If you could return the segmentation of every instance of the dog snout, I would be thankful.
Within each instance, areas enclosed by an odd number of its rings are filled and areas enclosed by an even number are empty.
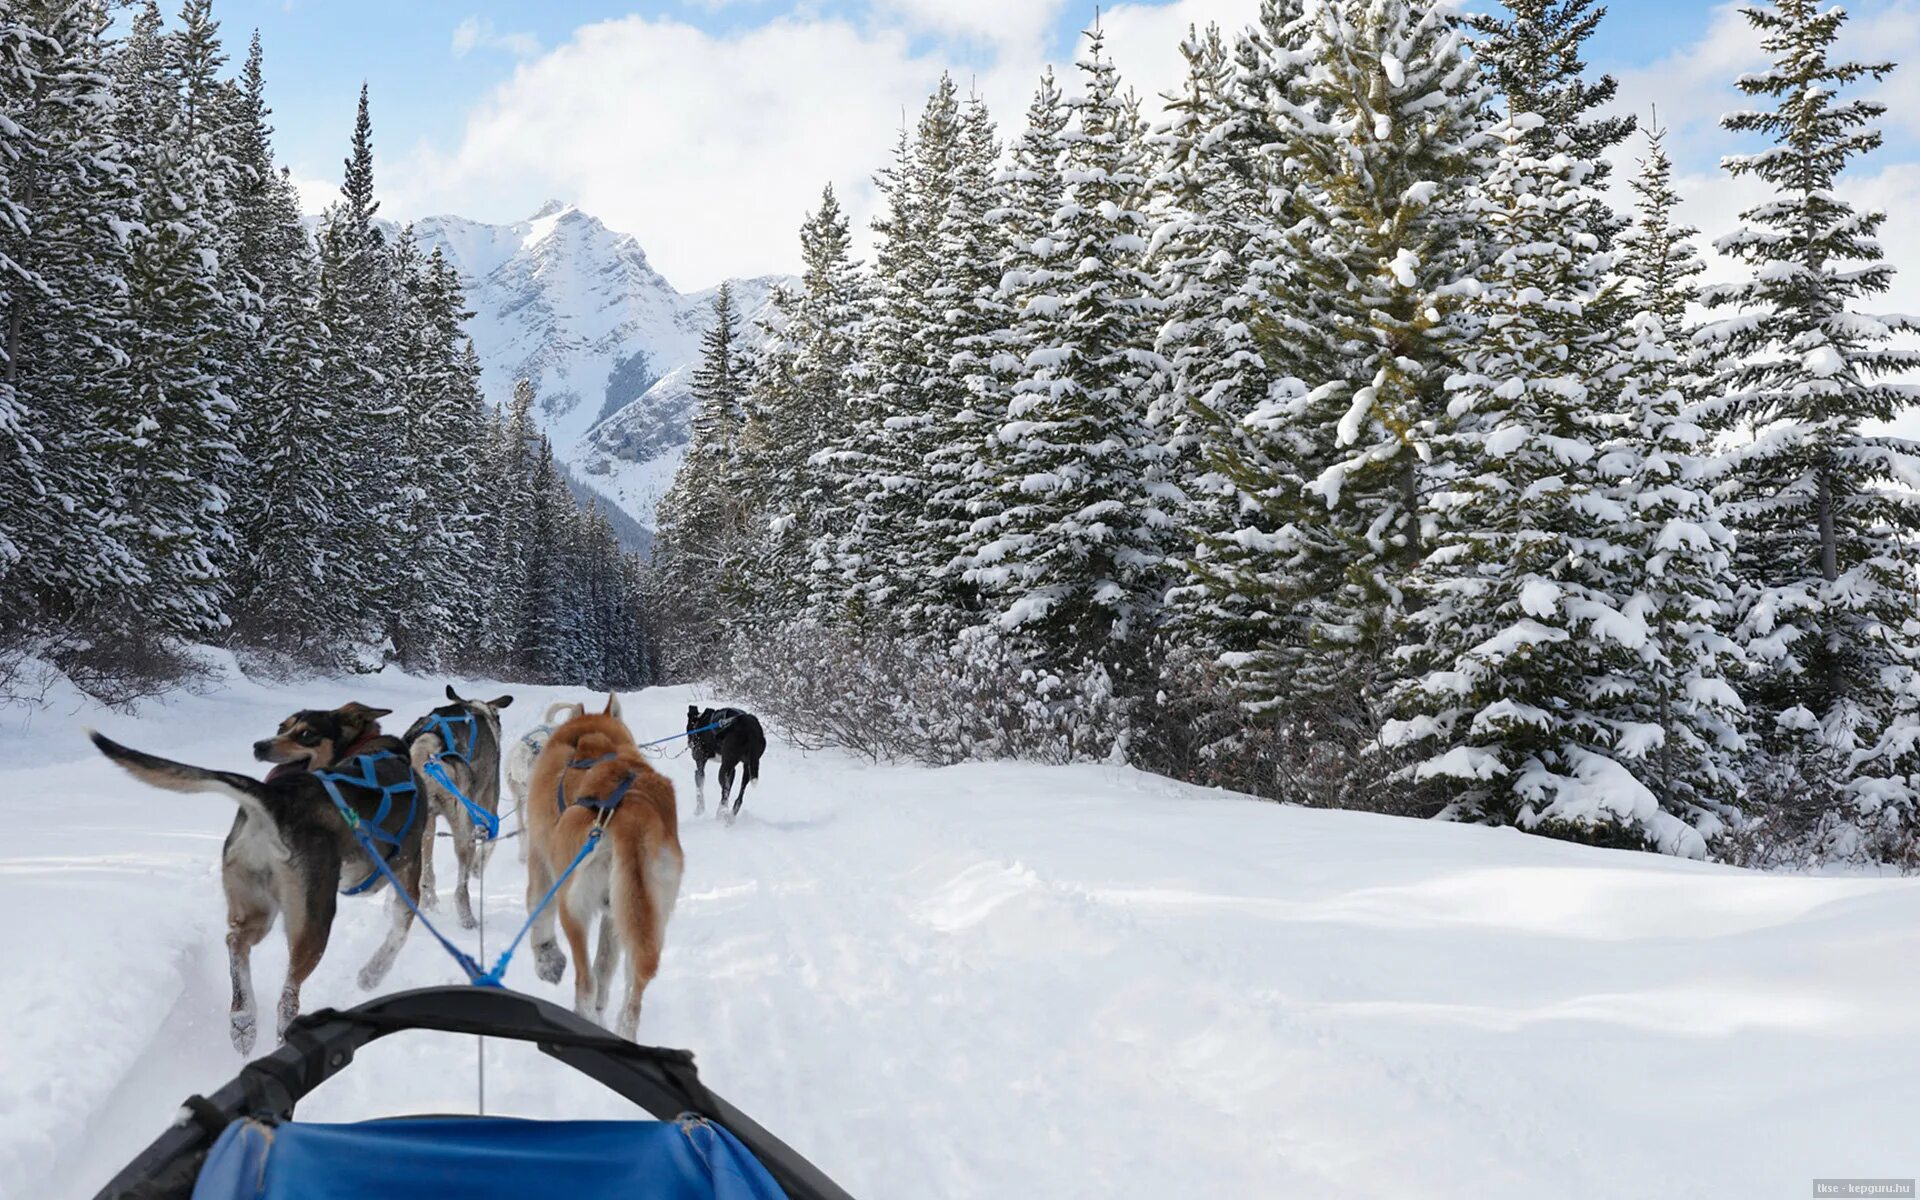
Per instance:
[[[272,761],[271,754],[274,743],[272,739],[256,741],[253,745],[253,752],[256,759],[262,761]]]

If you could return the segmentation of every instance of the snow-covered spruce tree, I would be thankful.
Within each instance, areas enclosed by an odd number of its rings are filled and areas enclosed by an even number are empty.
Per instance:
[[[216,563],[227,560],[232,548],[223,480],[232,453],[232,403],[226,392],[232,370],[232,298],[223,293],[213,216],[218,197],[212,135],[190,126],[186,84],[151,1],[136,17],[116,68],[117,116],[140,202],[140,220],[130,234],[126,281],[127,323],[120,345],[128,360],[118,376],[121,392],[103,449],[114,481],[114,517],[147,572],[145,586],[124,596],[117,620],[133,634],[134,654],[144,652],[153,637],[206,637],[225,627],[227,589]]]
[[[107,520],[113,486],[103,452],[125,325],[124,285],[128,248],[121,235],[137,219],[137,204],[114,122],[104,40],[107,17],[96,5],[61,0],[12,4],[0,16],[6,86],[0,89],[0,182],[0,410],[0,618],[0,638],[15,640],[51,626],[86,624],[86,612],[104,597],[144,584],[145,574],[121,530]]]
[[[1627,295],[1596,319],[1610,323],[1610,311],[1632,310],[1603,381],[1614,423],[1598,460],[1603,479],[1623,516],[1612,538],[1633,550],[1619,568],[1627,615],[1645,620],[1648,633],[1622,686],[1603,710],[1622,732],[1615,751],[1669,810],[1711,836],[1740,789],[1745,713],[1733,683],[1742,665],[1738,645],[1728,636],[1734,602],[1731,575],[1732,538],[1712,489],[1711,441],[1701,426],[1701,385],[1690,359],[1686,310],[1697,294],[1692,279],[1704,269],[1690,240],[1697,231],[1678,223],[1663,129],[1647,130],[1649,149],[1631,186],[1637,198],[1635,220],[1617,239],[1616,269]]]
[[[322,217],[318,238],[320,269],[320,313],[329,337],[326,365],[334,415],[330,444],[335,461],[332,508],[339,518],[336,537],[356,552],[335,560],[333,586],[362,624],[356,632],[375,644],[385,636],[377,615],[385,611],[405,548],[391,534],[401,524],[398,488],[402,480],[387,469],[395,401],[387,358],[397,293],[387,239],[373,221],[379,207],[374,192],[371,124],[366,87],[362,87],[340,198]]]
[[[920,529],[931,491],[928,457],[964,401],[964,383],[952,372],[953,334],[947,323],[947,265],[938,258],[938,240],[954,194],[957,170],[963,156],[960,102],[952,77],[943,74],[909,138],[903,130],[893,166],[878,177],[886,211],[873,225],[879,234],[871,312],[865,324],[862,380],[847,445],[832,451],[830,460],[847,479],[849,521],[827,563],[845,591],[840,611],[858,621],[873,613],[904,613],[937,602],[940,575],[950,557],[929,546]]]
[[[400,475],[401,519],[408,550],[395,583],[398,590],[387,618],[397,660],[415,671],[438,667],[460,636],[461,623],[453,607],[465,584],[466,497],[471,491],[469,430],[472,424],[471,397],[460,377],[459,322],[465,315],[452,274],[437,249],[432,259],[421,256],[412,226],[403,228],[393,247],[397,294],[389,347],[399,411],[392,423],[387,464]]]
[[[1886,75],[1892,64],[1829,61],[1845,13],[1809,0],[1744,9],[1774,61],[1770,69],[1741,77],[1740,89],[1773,107],[1727,115],[1725,128],[1770,139],[1766,150],[1724,160],[1733,176],[1769,184],[1775,194],[1741,215],[1746,226],[1715,243],[1721,252],[1751,267],[1750,280],[1704,291],[1707,304],[1736,311],[1701,331],[1699,345],[1721,368],[1711,382],[1723,421],[1740,442],[1725,458],[1727,513],[1736,533],[1741,636],[1757,670],[1746,693],[1766,747],[1778,755],[1800,755],[1798,791],[1833,797],[1829,848],[1850,853],[1864,832],[1910,837],[1916,801],[1916,626],[1913,541],[1920,524],[1920,445],[1866,428],[1909,411],[1920,388],[1898,377],[1920,365],[1920,355],[1894,346],[1894,336],[1920,327],[1911,317],[1871,315],[1853,306],[1886,291],[1894,274],[1875,237],[1885,214],[1857,210],[1835,192],[1848,161],[1879,146],[1881,103],[1842,97],[1847,86]]]
[[[25,245],[33,235],[33,217],[19,197],[25,190],[30,131],[21,121],[31,119],[27,103],[36,90],[35,76],[43,38],[10,9],[0,16],[0,108],[0,130],[8,138],[0,148],[0,314],[5,314],[10,335],[15,309],[26,305],[25,293],[42,289],[45,284],[29,266],[6,252]],[[14,336],[0,343],[0,498],[0,582],[23,557],[22,546],[35,540],[27,530],[27,498],[44,489],[41,447],[29,430],[30,421],[17,391]],[[16,614],[0,612],[0,637],[7,637]]]
[[[323,361],[329,340],[319,312],[318,268],[311,250],[301,245],[292,269],[283,271],[263,314],[259,360],[266,372],[265,385],[243,417],[240,447],[253,482],[241,495],[236,514],[237,539],[242,552],[236,560],[234,607],[235,634],[243,642],[314,660],[315,667],[344,667],[337,642],[324,631],[340,628],[343,616],[336,580],[340,559],[352,556],[351,548],[328,534],[338,526],[331,475],[338,467],[327,447],[334,415]]]
[[[1628,183],[1635,198],[1636,215],[1631,225],[1617,238],[1616,271],[1628,284],[1635,309],[1657,316],[1668,337],[1682,342],[1690,332],[1688,310],[1700,298],[1697,277],[1706,269],[1692,241],[1700,231],[1678,222],[1675,209],[1680,201],[1672,186],[1672,163],[1664,148],[1665,128],[1657,126],[1647,131],[1648,153],[1640,162],[1640,172]]]
[[[1414,598],[1398,656],[1408,669],[1395,694],[1400,715],[1382,729],[1383,744],[1420,753],[1411,776],[1443,791],[1449,816],[1599,837],[1620,836],[1693,856],[1704,854],[1704,839],[1691,825],[1669,813],[1621,761],[1640,758],[1659,729],[1615,720],[1616,701],[1637,684],[1632,667],[1649,638],[1645,614],[1630,604],[1622,568],[1645,547],[1627,542],[1629,512],[1609,490],[1599,462],[1609,417],[1582,369],[1602,349],[1590,316],[1605,266],[1583,226],[1588,166],[1562,154],[1542,159],[1526,132],[1540,128],[1537,114],[1517,113],[1499,131],[1504,146],[1472,209],[1484,224],[1490,256],[1479,282],[1484,327],[1449,382],[1451,422],[1434,438],[1434,451],[1458,471],[1428,497],[1432,525],[1426,558],[1406,579]]]
[[[1097,28],[1079,62],[1085,90],[1068,103],[1073,121],[1062,134],[1064,190],[1050,232],[1035,246],[1035,260],[1014,284],[1022,296],[1017,339],[1025,367],[989,450],[997,510],[982,518],[973,535],[983,539],[966,577],[981,588],[1000,628],[1015,632],[1043,662],[1070,663],[1085,656],[1114,664],[1154,620],[1161,591],[1169,496],[1150,491],[1151,460],[1157,448],[1146,426],[1146,405],[1160,361],[1150,348],[1160,306],[1153,277],[1141,266],[1152,225],[1142,211],[1149,174],[1143,139]]]
[[[1039,293],[1044,278],[1036,269],[1064,195],[1064,133],[1071,118],[1050,66],[1044,70],[1026,114],[1026,126],[993,180],[997,205],[986,212],[988,226],[1000,233],[993,282],[974,303],[997,317],[994,328],[962,348],[975,368],[966,376],[969,392],[968,411],[978,414],[990,435],[1006,418],[1017,386],[1026,378],[1027,338],[1038,330],[1025,327],[1018,317],[1031,297]],[[997,490],[992,442],[988,440],[964,477],[971,522],[961,534],[953,567],[968,586],[978,586],[965,575],[977,562],[981,547],[989,542],[1006,498]]]
[[[979,470],[989,435],[999,424],[1003,410],[981,411],[977,381],[991,371],[999,334],[1011,322],[1011,313],[1000,296],[1002,239],[990,216],[1002,207],[996,184],[1000,147],[985,103],[975,95],[963,108],[944,209],[931,217],[930,239],[937,283],[930,296],[935,308],[927,349],[929,373],[924,386],[931,419],[925,429],[923,457],[927,494],[917,528],[918,595],[896,614],[914,628],[952,632],[978,621],[979,599],[964,575],[973,550],[972,527],[989,485]]]
[[[860,385],[850,393],[846,426],[831,445],[815,454],[812,464],[825,492],[840,498],[832,528],[817,540],[808,580],[809,607],[826,620],[859,619],[866,613],[878,577],[871,565],[870,540],[884,523],[885,492],[874,493],[874,482],[893,480],[890,421],[907,385],[917,383],[912,371],[916,327],[909,316],[919,310],[907,278],[915,272],[914,259],[925,252],[912,238],[913,217],[909,187],[911,143],[904,125],[897,135],[892,165],[874,176],[884,208],[872,225],[879,237],[860,338],[856,374]]]
[[[1444,387],[1462,343],[1461,313],[1479,253],[1469,195],[1484,173],[1488,91],[1446,6],[1421,2],[1344,0],[1312,8],[1290,25],[1244,50],[1262,69],[1242,74],[1244,100],[1274,139],[1267,160],[1282,165],[1288,224],[1279,250],[1288,265],[1269,287],[1258,335],[1276,383],[1267,399],[1241,420],[1238,432],[1208,447],[1211,465],[1233,483],[1243,510],[1242,528],[1208,539],[1209,561],[1200,576],[1226,626],[1235,622],[1245,643],[1224,661],[1234,685],[1255,712],[1348,713],[1362,737],[1376,718],[1405,575],[1423,559],[1422,496],[1448,465],[1435,459],[1430,439],[1446,418]]]
[[[737,466],[749,384],[739,338],[739,317],[730,286],[723,283],[714,301],[712,323],[703,335],[701,359],[692,376],[695,405],[689,449],[659,507],[653,574],[655,600],[684,655],[674,668],[695,668],[710,650],[741,539],[747,530],[745,509],[738,490],[743,477]]]
[[[493,569],[489,592],[491,611],[497,614],[519,614],[528,585],[526,548],[529,544],[533,455],[537,449],[537,430],[532,410],[537,396],[532,382],[523,378],[516,382],[513,396],[491,429],[482,498],[487,516],[484,552]],[[482,651],[491,670],[503,673],[512,669],[517,621],[502,617],[483,626]]]
[[[1630,115],[1597,115],[1613,101],[1618,83],[1608,74],[1588,83],[1580,49],[1607,13],[1592,0],[1507,0],[1504,14],[1471,14],[1466,20],[1478,39],[1476,55],[1513,111],[1539,114],[1544,122],[1536,135],[1545,154],[1564,136],[1566,153],[1593,163],[1596,194],[1584,212],[1587,228],[1607,247],[1623,225],[1600,193],[1612,168],[1605,155],[1634,131],[1637,121]]]
[[[1209,442],[1237,439],[1241,420],[1265,398],[1269,376],[1253,332],[1261,286],[1252,274],[1277,232],[1268,219],[1262,169],[1234,90],[1234,66],[1217,27],[1191,32],[1182,47],[1189,70],[1183,89],[1169,98],[1167,119],[1152,139],[1159,156],[1154,184],[1160,215],[1149,262],[1159,277],[1168,304],[1154,346],[1168,364],[1148,417],[1167,454],[1156,469],[1181,490],[1178,522],[1187,541],[1231,535],[1240,525],[1239,504],[1229,481],[1205,463]],[[1210,628],[1219,607],[1207,589],[1188,585],[1174,593],[1192,636],[1217,642],[1218,632]],[[1187,547],[1187,555],[1204,561],[1208,557],[1207,546]]]
[[[759,465],[760,512],[754,517],[766,527],[765,560],[756,565],[756,597],[775,616],[792,616],[809,607],[808,584],[815,553],[841,528],[845,504],[831,473],[814,460],[846,437],[864,300],[864,282],[852,255],[849,223],[830,185],[823,192],[820,207],[806,218],[800,230],[803,271],[799,290],[776,298],[777,317],[763,344],[753,378],[749,407],[766,430],[765,452]]]

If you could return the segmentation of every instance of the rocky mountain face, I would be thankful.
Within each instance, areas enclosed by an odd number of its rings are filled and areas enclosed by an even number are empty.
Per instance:
[[[692,402],[689,381],[717,289],[680,293],[652,266],[639,243],[573,206],[553,200],[526,220],[498,226],[449,215],[423,219],[414,226],[424,252],[439,247],[460,272],[474,317],[467,323],[483,367],[483,386],[490,403],[505,404],[520,377],[535,383],[539,417],[557,452],[579,479],[644,525],[652,526],[654,509],[686,450]],[[776,286],[789,277],[770,276],[731,281],[749,336]]]

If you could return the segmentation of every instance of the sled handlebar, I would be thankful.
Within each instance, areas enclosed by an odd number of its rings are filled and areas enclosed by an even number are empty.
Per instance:
[[[542,1052],[593,1078],[664,1122],[690,1112],[724,1127],[754,1154],[792,1200],[852,1200],[847,1193],[786,1144],[701,1084],[689,1051],[642,1046],[629,1042],[550,1002],[505,989],[455,986],[415,989],[386,996],[348,1010],[323,1009],[295,1019],[278,1049],[247,1064],[235,1078],[207,1097],[190,1097],[177,1121],[108,1183],[94,1200],[150,1200],[190,1194],[204,1156],[227,1124],[245,1118],[289,1121],[299,1101],[351,1063],[358,1048],[389,1034],[416,1029],[534,1042]]]

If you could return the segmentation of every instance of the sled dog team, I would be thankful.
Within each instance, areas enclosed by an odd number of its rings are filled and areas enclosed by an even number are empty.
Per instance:
[[[252,748],[255,759],[274,765],[264,779],[195,767],[132,749],[89,731],[100,752],[145,783],[171,791],[224,793],[239,804],[221,856],[232,994],[229,1032],[238,1051],[250,1054],[257,1035],[250,955],[278,919],[284,919],[290,962],[275,1014],[280,1037],[300,1010],[300,989],[326,951],[339,897],[380,893],[390,880],[407,894],[389,898],[393,924],[358,976],[362,988],[376,988],[391,968],[413,924],[413,905],[436,906],[432,851],[438,821],[447,822],[459,866],[453,904],[462,927],[475,927],[470,878],[483,870],[499,830],[499,787],[503,759],[500,714],[513,698],[466,699],[447,686],[447,699],[397,737],[383,734],[379,721],[393,711],[355,703],[295,712]],[[645,988],[656,973],[683,866],[673,785],[651,767],[610,694],[598,713],[579,703],[558,703],[504,754],[505,773],[518,816],[532,925],[531,946],[540,979],[558,983],[569,962],[554,934],[556,920],[572,953],[576,1012],[601,1022],[621,961],[628,964],[628,991],[612,1028],[624,1038],[634,1036]],[[748,783],[757,780],[766,738],[756,717],[741,710],[689,707],[685,734],[695,764],[697,814],[704,812],[705,764],[720,759],[720,816],[730,824],[738,814]],[[588,939],[598,919],[598,945],[590,952]],[[582,854],[597,832],[600,849]],[[537,907],[558,882],[552,903]]]

